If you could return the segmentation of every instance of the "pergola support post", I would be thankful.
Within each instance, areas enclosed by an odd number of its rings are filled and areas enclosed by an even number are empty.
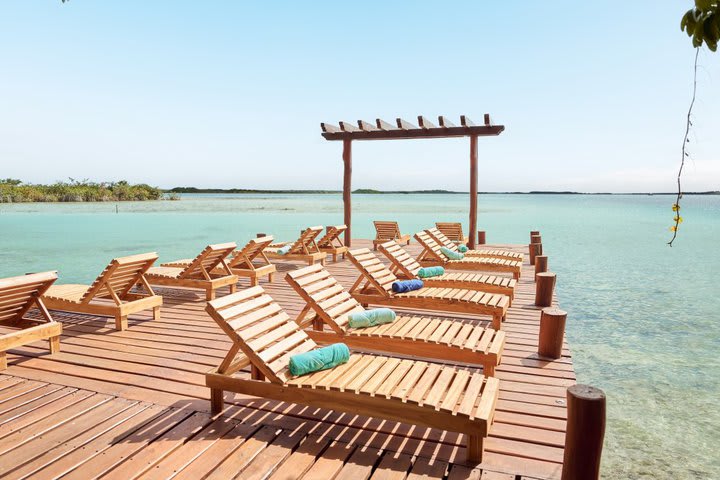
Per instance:
[[[347,247],[351,247],[351,210],[352,174],[352,144],[350,139],[344,139],[343,142],[343,155],[342,153],[344,168],[343,193],[344,215],[344,222],[347,228],[344,234],[345,241],[344,242]]]
[[[478,186],[478,135],[470,135],[470,196],[469,219],[469,240],[468,245],[469,249],[474,249],[476,245],[476,240],[475,233],[477,230],[477,208]]]

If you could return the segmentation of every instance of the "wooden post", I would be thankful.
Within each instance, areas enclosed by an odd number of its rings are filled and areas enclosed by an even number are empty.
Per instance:
[[[478,176],[478,135],[470,135],[470,198],[469,239],[468,248],[472,250],[476,245],[474,232],[477,232],[477,216]]]
[[[531,236],[531,242],[529,243],[542,243],[541,235],[540,234],[536,234]]]
[[[260,238],[266,236],[266,233],[256,233],[256,238]]]
[[[606,398],[604,392],[597,388],[586,385],[575,385],[567,389],[567,422],[563,466],[561,480],[598,480],[599,476],[602,450],[604,437],[606,416]]]
[[[530,243],[532,243],[532,237],[535,235],[540,235],[540,232],[538,231],[531,231],[530,234]]]
[[[350,139],[343,139],[343,157],[344,169],[343,192],[344,216],[344,222],[347,228],[344,234],[345,241],[344,242],[347,247],[351,247],[351,193],[352,189],[351,185],[352,169],[352,145]]]
[[[548,271],[548,255],[535,255],[535,274],[546,272]]]
[[[536,257],[541,253],[541,244],[533,243],[529,244],[530,265],[535,265],[536,261]]]
[[[482,245],[486,244],[486,232],[484,231],[479,231],[477,232],[478,236],[478,241],[476,242],[480,245]]]
[[[535,305],[541,307],[546,307],[551,306],[554,288],[556,281],[556,273],[544,272],[536,274],[536,286]]]
[[[538,354],[544,357],[556,359],[561,357],[567,314],[564,310],[554,307],[543,308],[541,315],[538,345]]]

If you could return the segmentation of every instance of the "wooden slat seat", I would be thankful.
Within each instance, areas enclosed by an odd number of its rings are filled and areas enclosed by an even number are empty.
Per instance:
[[[251,287],[258,284],[260,278],[268,275],[268,281],[272,282],[276,269],[275,265],[270,262],[263,250],[271,244],[274,240],[272,236],[264,236],[249,240],[247,244],[241,249],[235,251],[230,259],[227,263],[232,273],[241,277],[249,278]],[[168,267],[178,267],[183,268],[189,265],[194,259],[184,259],[162,264]],[[212,272],[216,274],[223,274],[222,266],[218,266]],[[159,270],[158,274],[163,274]]]
[[[509,305],[509,298],[505,295],[464,289],[450,288],[424,287],[418,290],[405,293],[393,293],[392,284],[399,279],[377,258],[377,256],[368,248],[348,251],[348,257],[361,274],[349,292],[363,305],[372,304],[402,307],[424,310],[443,311],[475,314],[492,316],[492,325],[495,330],[500,330]]]
[[[151,284],[168,286],[193,288],[205,290],[207,300],[214,299],[218,289],[229,285],[231,293],[235,291],[238,278],[231,270],[226,261],[229,255],[235,250],[236,246],[234,242],[221,244],[209,245],[191,262],[179,261],[164,263],[159,267],[151,267],[146,274],[147,281]]]
[[[109,316],[114,318],[117,331],[126,329],[128,315],[151,309],[155,320],[160,319],[160,308],[162,304],[162,297],[154,293],[146,278],[147,273],[159,256],[155,252],[116,258],[112,260],[91,285],[68,284],[51,286],[44,295],[44,303],[49,309]],[[138,284],[143,287],[142,291],[132,289]]]
[[[517,280],[508,277],[467,272],[447,272],[442,275],[422,279],[426,287],[438,287],[457,288],[503,294],[508,296],[512,305]],[[400,279],[416,279],[421,266],[418,261],[393,240],[380,245],[379,249],[391,263],[390,270]]]
[[[409,246],[411,238],[409,234],[403,235],[400,231],[399,224],[395,221],[374,221],[374,224],[376,232],[376,237],[373,241],[373,246],[376,251],[378,246],[379,245],[390,240],[393,240],[399,243],[405,243]]]
[[[339,225],[337,226],[330,226],[326,227],[326,233],[317,242],[318,248],[322,251],[332,255],[333,259],[333,263],[337,261],[337,256],[341,254],[343,259],[345,258],[348,248],[339,237],[347,230],[347,225]]]
[[[296,322],[291,319],[260,286],[255,286],[210,302],[205,309],[234,343],[219,366],[206,374],[206,385],[211,388],[212,412],[219,413],[224,407],[224,390],[265,398],[423,426],[466,434],[468,460],[474,462],[482,461],[483,443],[493,418],[499,391],[499,381],[470,369],[376,355],[353,353],[348,362],[334,368],[294,378],[289,372],[288,361],[292,355],[313,350],[318,346]],[[251,379],[237,374],[240,369],[249,364],[253,367]]]
[[[287,260],[297,260],[306,262],[310,265],[319,262],[324,266],[327,253],[319,249],[316,240],[319,235],[323,230],[323,226],[314,226],[302,230],[298,239],[293,242],[276,243],[268,245],[264,250],[265,255],[269,258]],[[290,249],[287,253],[283,254],[278,253],[279,249],[288,245],[292,245]]]
[[[0,334],[0,371],[7,369],[7,351],[14,348],[32,343],[39,340],[48,340],[51,354],[60,350],[60,336],[62,332],[62,324],[53,320],[41,297],[57,279],[57,272],[44,272],[20,276],[0,279],[0,325],[18,329],[8,333]],[[24,317],[31,308],[35,308],[40,312],[41,319],[25,319]]]
[[[423,250],[417,259],[419,263],[426,266],[435,265],[441,265],[448,269],[481,271],[511,273],[516,280],[520,278],[522,266],[522,262],[514,260],[496,258],[478,257],[469,256],[459,260],[449,260],[441,251],[441,245],[426,231],[415,233],[415,238],[423,248]]]
[[[522,262],[524,261],[524,256],[522,253],[498,249],[489,249],[485,248],[481,249],[468,250],[462,253],[468,257],[479,257],[505,259]],[[444,246],[455,252],[459,252],[458,247],[452,237],[446,235],[443,231],[438,228],[431,228],[426,231],[442,246]]]
[[[437,229],[441,232],[455,244],[468,244],[469,239],[466,235],[465,237],[463,230],[461,222],[436,222],[435,224]]]
[[[495,368],[499,364],[505,340],[505,333],[482,327],[471,321],[463,321],[419,315],[398,315],[394,323],[366,328],[352,328],[348,323],[350,313],[364,311],[363,307],[322,266],[314,265],[290,272],[284,278],[306,303],[297,320],[303,326],[312,321],[314,329],[306,331],[312,339],[319,343],[330,343],[343,342],[354,349],[380,351],[433,359],[483,365],[485,376],[493,376]],[[330,331],[323,328],[323,324],[328,324]]]

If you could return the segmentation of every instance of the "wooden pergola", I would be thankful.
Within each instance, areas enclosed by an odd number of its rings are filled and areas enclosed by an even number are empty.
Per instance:
[[[357,124],[341,121],[338,126],[321,122],[322,135],[326,140],[337,141],[342,140],[343,146],[344,178],[343,187],[344,221],[348,228],[345,233],[345,244],[351,247],[351,210],[352,140],[382,140],[436,138],[470,137],[470,197],[469,220],[469,247],[474,249],[476,240],[477,216],[478,145],[477,141],[479,136],[496,136],[504,131],[504,125],[493,125],[489,114],[484,114],[484,125],[476,125],[465,115],[460,116],[460,123],[458,127],[443,116],[438,117],[439,125],[435,125],[423,116],[418,116],[418,126],[400,118],[396,118],[396,126],[377,118],[375,124],[358,119]]]

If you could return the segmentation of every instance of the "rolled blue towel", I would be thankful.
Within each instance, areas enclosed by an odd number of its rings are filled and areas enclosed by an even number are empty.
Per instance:
[[[336,366],[345,363],[349,360],[350,353],[348,347],[342,343],[337,343],[325,347],[316,349],[308,352],[291,356],[289,360],[289,365],[290,373],[294,376],[298,376],[335,367]]]
[[[418,278],[426,278],[444,275],[445,271],[444,267],[440,266],[434,266],[432,267],[424,267],[420,268],[417,274]]]
[[[464,254],[463,253],[455,252],[446,247],[441,247],[440,249],[443,255],[447,257],[448,259],[453,260],[460,260],[464,258]]]
[[[422,288],[424,284],[422,280],[416,279],[409,280],[399,281],[393,282],[392,287],[393,292],[398,293],[403,293],[408,292]]]
[[[277,250],[277,254],[282,255],[283,255],[287,254],[290,250],[292,246],[292,245],[289,244],[282,247]]]
[[[462,244],[461,243],[458,247],[458,251],[461,253],[464,253],[468,251],[468,247],[466,245]]]
[[[393,322],[396,318],[396,313],[392,310],[388,308],[380,308],[376,309],[368,310],[361,312],[356,312],[349,315],[349,326],[353,328],[362,328],[380,325]]]

